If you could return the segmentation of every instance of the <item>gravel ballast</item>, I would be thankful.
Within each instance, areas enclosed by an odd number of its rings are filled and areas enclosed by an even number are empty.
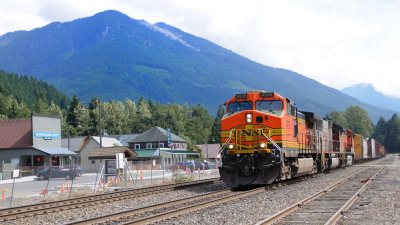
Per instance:
[[[174,218],[160,222],[159,224],[253,224],[321,190],[359,171],[366,169],[366,166],[381,165],[387,165],[386,169],[382,173],[362,196],[345,216],[340,223],[345,224],[398,224],[400,212],[400,179],[396,177],[400,174],[400,156],[396,155],[392,155],[385,158],[365,163],[359,166],[355,166],[337,169],[323,174],[317,174],[300,182],[288,185],[284,185],[269,189],[260,194],[256,194],[251,196],[200,210]],[[212,191],[219,190],[225,187],[223,184],[199,187],[163,193],[126,200],[98,205],[89,207],[68,210],[48,215],[38,215],[38,216],[10,221],[4,224],[62,224],[78,220],[89,218],[114,212],[156,204],[176,199],[180,199]]]
[[[374,180],[368,188],[353,205],[344,215],[342,219],[337,224],[369,224],[373,225],[378,224],[400,224],[400,155],[391,155],[392,160],[386,160],[380,165],[386,165],[386,167],[382,173]]]
[[[268,190],[261,194],[254,195],[250,197],[233,201],[227,203],[197,211],[189,215],[185,215],[166,221],[161,222],[161,224],[254,224],[284,209],[317,192],[358,171],[366,169],[364,166],[377,165],[385,165],[392,164],[400,166],[399,161],[394,161],[392,158],[388,157],[379,160],[368,162],[359,167],[355,166],[338,169],[326,174],[317,174],[314,178],[308,179],[302,182],[276,188],[272,190]],[[398,186],[381,186],[377,181],[376,186],[384,190],[382,196],[388,189],[391,194],[386,196],[384,201],[392,202],[389,204],[384,204],[377,200],[377,207],[380,211],[370,210],[375,211],[375,221],[378,222],[369,224],[398,224],[400,211],[399,196],[400,190]],[[389,174],[395,174],[400,175],[399,171],[400,167],[396,167],[396,169],[392,168],[387,170]],[[389,183],[393,183],[393,179],[392,175],[386,176],[379,176],[380,179],[385,180],[389,179]],[[365,220],[355,220],[353,224],[364,224]],[[393,203],[393,199],[397,199],[396,203]],[[397,171],[390,172],[392,169]],[[383,197],[376,196],[378,199]],[[390,214],[395,212],[397,215]],[[346,221],[342,224],[348,224]]]
[[[159,203],[188,197],[200,194],[223,189],[226,186],[222,183],[219,184],[209,185],[168,192],[160,193],[152,195],[139,197],[134,199],[128,199],[120,201],[111,202],[93,206],[81,208],[66,210],[59,212],[46,215],[41,215],[13,220],[3,223],[4,224],[63,224],[78,220],[86,219],[106,214],[134,208],[138,208]],[[209,172],[209,177],[204,177],[204,179],[215,177],[217,171]],[[153,184],[157,182],[155,180]]]

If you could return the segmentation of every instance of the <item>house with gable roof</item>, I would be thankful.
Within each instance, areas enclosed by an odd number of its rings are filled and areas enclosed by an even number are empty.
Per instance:
[[[96,167],[96,163],[94,159],[90,159],[89,157],[99,148],[119,147],[123,146],[121,142],[118,140],[114,138],[108,137],[102,137],[102,146],[100,146],[100,137],[98,136],[88,136],[87,139],[79,151],[80,160],[80,164],[84,171],[87,172],[97,172],[98,168]]]
[[[170,165],[187,160],[188,156],[198,157],[200,153],[193,152],[187,150],[187,141],[184,139],[172,133],[169,134],[168,131],[160,127],[156,126],[137,136],[132,138],[128,141],[129,147],[137,153],[139,157],[139,160],[144,160],[157,159],[163,166]]]

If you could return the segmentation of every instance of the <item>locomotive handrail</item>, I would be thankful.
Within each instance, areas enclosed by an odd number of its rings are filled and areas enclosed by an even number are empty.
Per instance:
[[[258,129],[262,131],[261,132],[263,135],[264,136],[280,151],[280,160],[282,165],[284,161],[283,156],[283,149],[274,141],[273,141],[271,137],[269,137],[265,134],[263,129],[262,128]]]
[[[232,130],[231,129],[230,134],[228,138],[225,143],[221,146],[218,152],[218,154],[220,154],[223,148],[223,147],[227,145],[227,143],[229,143],[231,139],[232,133],[234,130]]]

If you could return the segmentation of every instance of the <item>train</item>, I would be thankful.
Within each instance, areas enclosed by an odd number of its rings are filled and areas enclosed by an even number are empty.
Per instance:
[[[313,112],[299,111],[295,103],[291,99],[283,97],[277,93],[257,90],[237,94],[229,100],[225,102],[226,112],[221,121],[221,165],[219,169],[220,177],[228,187],[237,188],[252,185],[266,185],[278,180],[285,180],[300,176],[321,172],[339,167],[347,166],[360,161],[381,157],[385,155],[385,149],[379,142],[371,138],[367,138],[348,129],[323,118]]]

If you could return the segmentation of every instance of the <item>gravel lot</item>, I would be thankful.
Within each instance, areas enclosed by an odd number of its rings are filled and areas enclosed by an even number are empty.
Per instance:
[[[349,210],[338,224],[369,224],[373,225],[382,224],[400,224],[400,156],[396,154],[389,157],[393,160],[381,160],[387,166],[382,173],[374,181]],[[398,166],[391,166],[396,165]]]

